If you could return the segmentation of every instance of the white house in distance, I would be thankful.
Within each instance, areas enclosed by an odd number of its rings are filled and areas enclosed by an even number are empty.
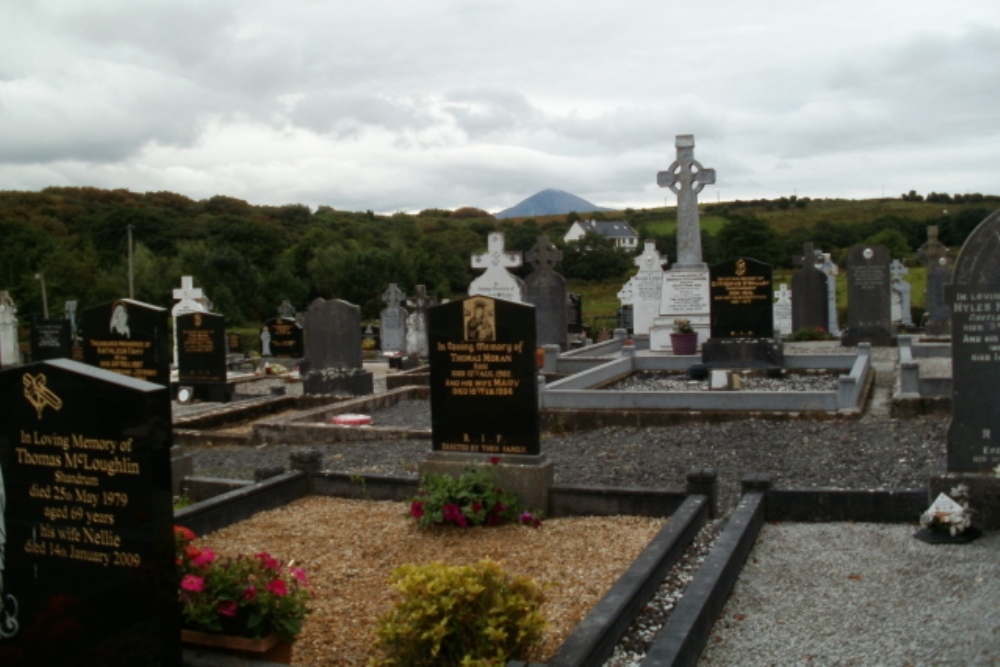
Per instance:
[[[637,249],[638,236],[634,229],[628,224],[622,221],[580,220],[574,222],[563,238],[564,242],[576,241],[588,233],[595,233],[613,240],[617,247],[632,250]]]

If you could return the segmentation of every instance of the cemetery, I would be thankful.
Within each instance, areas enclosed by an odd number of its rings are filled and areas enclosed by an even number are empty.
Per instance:
[[[880,244],[853,244],[841,270],[830,256],[806,242],[790,285],[775,285],[771,265],[742,255],[709,265],[703,261],[696,195],[717,176],[694,159],[694,136],[679,135],[676,161],[655,179],[679,198],[676,263],[647,241],[619,295],[624,323],[608,340],[570,345],[576,300],[555,268],[563,253],[543,235],[524,254],[508,249],[503,232],[489,232],[466,296],[438,303],[424,286],[381,285],[378,326],[362,322],[361,307],[334,294],[313,299],[301,313],[286,299],[275,317],[262,318],[249,350],[234,353],[221,316],[190,275],[184,277],[170,310],[125,297],[83,309],[78,340],[73,317],[36,319],[31,330],[31,364],[20,363],[17,346],[0,347],[0,556],[0,664],[140,664],[152,651],[167,665],[364,664],[375,655],[376,621],[394,601],[387,578],[403,564],[500,562],[506,570],[544,582],[549,625],[535,647],[506,666],[733,664],[804,659],[981,665],[1000,659],[995,604],[1000,578],[1000,447],[994,446],[1000,281],[1000,211],[980,223],[954,262],[931,229],[921,255],[928,267],[926,333],[913,335],[905,268]],[[242,557],[275,575],[266,591],[296,602],[259,658],[234,662],[194,642],[191,606],[214,568],[228,567]],[[0,291],[0,346],[16,336],[16,303]],[[836,307],[835,276],[845,272],[849,309],[842,323]],[[224,599],[208,616],[242,620],[236,599]],[[788,340],[801,330],[827,334],[820,343]],[[441,502],[476,491],[491,501]],[[930,623],[937,609],[946,609],[950,625]],[[805,619],[835,628],[821,636]],[[530,264],[523,280],[509,271]],[[63,641],[44,641],[56,628]]]

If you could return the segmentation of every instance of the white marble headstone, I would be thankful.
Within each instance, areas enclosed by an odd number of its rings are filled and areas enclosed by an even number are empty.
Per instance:
[[[776,300],[773,306],[774,330],[783,336],[789,336],[792,332],[792,291],[788,289],[788,285],[783,283],[777,293]]]
[[[655,318],[659,315],[659,311],[663,281],[663,271],[662,267],[667,261],[656,249],[654,242],[646,241],[643,253],[634,259],[634,263],[640,268],[630,281],[632,286],[633,324],[633,333],[638,334],[648,334]]]
[[[500,232],[491,232],[488,237],[488,249],[486,253],[472,256],[472,267],[486,271],[471,282],[469,289],[469,296],[483,295],[523,303],[525,299],[525,288],[522,280],[510,273],[507,269],[521,266],[522,258],[520,253],[506,252],[504,248],[504,235]]]
[[[4,290],[0,292],[0,367],[6,367],[21,364],[20,349],[18,342],[18,321],[16,317],[17,309],[8,291]]]

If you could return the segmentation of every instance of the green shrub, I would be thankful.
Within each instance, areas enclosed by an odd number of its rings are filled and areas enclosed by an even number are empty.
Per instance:
[[[543,601],[541,586],[529,578],[508,576],[495,562],[483,561],[475,565],[449,566],[439,562],[423,565],[403,565],[393,571],[393,587],[401,596],[394,608],[378,620],[377,647],[382,656],[370,659],[369,667],[503,667],[509,659],[526,660],[528,650],[540,640],[546,622],[539,609]]]
[[[799,329],[785,339],[788,342],[819,341],[828,341],[834,338],[822,327],[816,327]]]
[[[410,515],[423,526],[452,524],[462,527],[493,526],[517,522],[538,527],[542,519],[524,510],[517,496],[501,487],[496,477],[495,469],[491,467],[473,467],[458,477],[445,474],[439,475],[430,474],[425,476],[417,495],[410,503]],[[499,461],[499,457],[493,457],[491,461],[495,466]]]

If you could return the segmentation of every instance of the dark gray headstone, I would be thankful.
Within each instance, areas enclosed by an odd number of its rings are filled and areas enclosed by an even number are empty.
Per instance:
[[[178,382],[197,384],[204,383],[223,383],[227,382],[224,317],[218,314],[197,312],[178,315],[176,319],[178,362]]]
[[[85,309],[82,313],[81,322],[84,361],[90,365],[131,377],[167,386],[170,381],[171,352],[169,346],[169,329],[168,310],[129,299],[121,299]]]
[[[60,358],[71,358],[72,350],[72,329],[70,319],[51,319],[49,320],[38,320],[32,323],[31,330],[31,361],[41,361]]]
[[[261,356],[299,359],[304,356],[304,335],[303,328],[294,317],[281,317],[266,320],[260,330]]]
[[[567,293],[567,301],[566,305],[567,313],[567,329],[569,334],[582,334],[584,330],[582,303],[582,296],[575,293]]]
[[[811,243],[805,243],[802,257],[795,261],[801,268],[792,276],[792,327],[793,333],[803,329],[812,329],[819,328],[828,332],[828,294],[827,275],[815,267],[815,253]]]
[[[951,334],[951,308],[945,296],[945,287],[953,280],[953,270],[943,258],[938,264],[928,266],[926,276],[926,315],[925,334],[932,336],[945,336]]]
[[[617,313],[617,327],[620,328],[625,329],[631,334],[634,330],[634,317],[633,306],[630,304],[620,306]]]
[[[772,265],[753,259],[742,257],[729,260],[710,267],[711,338],[772,338],[774,334],[773,317]]]
[[[525,254],[525,259],[534,269],[525,279],[526,301],[536,307],[536,341],[539,346],[553,344],[565,348],[568,340],[567,311],[566,305],[567,295],[565,278],[554,270],[554,266],[562,259],[562,252],[544,236],[537,238],[536,244]]]
[[[307,394],[333,394],[342,393],[354,395],[369,394],[373,392],[373,379],[371,373],[363,371],[362,350],[362,331],[359,307],[341,300],[328,300],[317,298],[310,305],[306,315],[305,332],[305,352],[303,388]]]
[[[0,571],[0,665],[180,665],[178,579],[174,556],[171,480],[171,408],[168,388],[61,358],[0,371],[0,499],[0,542],[6,541]]]
[[[1000,376],[1000,252],[1000,211],[996,211],[986,218],[968,237],[957,259],[952,284],[945,290],[951,305],[952,329],[953,399],[953,416],[948,432],[948,470],[957,472],[970,471],[988,472],[1000,464],[1000,388],[997,381]]]
[[[842,334],[842,344],[849,346],[862,342],[868,342],[874,345],[885,346],[892,344],[891,289],[891,277],[890,272],[891,254],[885,246],[858,244],[849,248],[847,281],[848,295],[848,329]],[[795,292],[793,287],[793,300]]]
[[[531,306],[484,296],[475,296],[434,307],[428,311],[428,320],[433,450],[440,451],[508,455],[540,455],[535,327],[535,309]]]

